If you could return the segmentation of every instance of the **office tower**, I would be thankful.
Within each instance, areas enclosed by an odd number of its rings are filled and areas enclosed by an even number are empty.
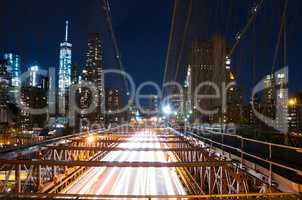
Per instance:
[[[290,98],[289,97],[288,104],[288,115],[289,131],[292,132],[301,132],[302,130],[302,93],[297,93],[297,94]]]
[[[79,65],[77,64],[73,64],[72,66],[72,70],[71,83],[73,84],[77,84],[79,80]]]
[[[40,129],[46,127],[46,122],[49,116],[46,109],[44,114],[33,113],[28,110],[31,109],[37,109],[48,108],[48,101],[49,77],[37,73],[40,68],[36,63],[35,65],[31,65],[28,69],[29,76],[26,84],[22,84],[20,92],[20,101],[21,105],[20,110],[20,117],[19,117],[21,129],[24,132],[30,133],[36,128]]]
[[[95,104],[96,108],[94,113],[90,113],[87,117],[88,117],[91,123],[96,122],[102,122],[103,118],[102,111],[104,107],[104,99],[103,101],[104,96],[102,74],[102,47],[101,38],[99,33],[91,33],[88,38],[88,46],[86,54],[86,66],[85,75],[83,79],[84,80],[93,83],[97,89],[97,95],[94,102],[90,102]]]
[[[264,80],[264,89],[261,106],[261,113],[267,117],[269,118],[266,120],[264,120],[265,126],[273,120],[275,120],[273,125],[272,126],[277,129],[280,130],[284,128],[284,126],[287,126],[286,122],[288,122],[287,117],[288,119],[288,97],[287,82],[288,74],[286,70],[280,70],[275,75],[271,74],[266,76]]]
[[[153,96],[149,97],[148,108],[150,110],[152,114],[156,116],[158,114],[159,110],[159,97],[156,95],[151,95]]]
[[[47,113],[39,114],[30,113],[28,109],[39,109],[47,107],[47,88],[38,87],[30,86],[22,86],[21,91],[21,93],[20,97],[22,106],[21,111],[20,122],[21,120],[21,127],[22,131],[32,131],[36,128],[40,129],[45,127],[46,126],[47,116],[48,118]]]
[[[30,75],[29,82],[29,86],[34,87],[36,87],[37,86],[39,81],[38,82],[38,77],[37,73],[39,69],[39,66],[37,65],[32,65],[34,66],[30,66],[29,69],[29,77]]]
[[[297,96],[297,104],[296,108],[297,112],[297,130],[301,132],[302,130],[302,93],[299,93]]]
[[[69,88],[71,84],[71,74],[72,54],[72,45],[68,40],[68,27],[69,23],[67,20],[66,22],[65,37],[65,41],[60,44],[60,59],[59,74],[59,78],[58,83],[59,81],[58,96],[59,113],[63,119],[64,122],[67,123],[66,119],[67,111],[67,102],[69,90]]]
[[[5,53],[4,56],[4,60],[7,60],[8,68],[7,70],[10,75],[9,75],[11,80],[10,81],[11,86],[9,90],[10,94],[10,102],[16,104],[16,99],[18,95],[19,89],[20,91],[21,82],[20,78],[21,74],[21,62],[20,55],[19,55],[15,53]]]
[[[222,112],[222,104],[221,106],[222,99],[198,99],[194,98],[195,94],[202,95],[212,95],[216,94],[214,87],[207,84],[200,87],[202,83],[210,82],[214,84],[219,87],[220,91],[222,90],[222,83],[226,83],[228,79],[228,66],[226,63],[230,64],[230,60],[226,60],[228,50],[224,40],[221,36],[215,36],[210,40],[194,40],[192,44],[191,51],[189,52],[189,56],[187,80],[188,93],[191,94],[191,100],[192,112],[192,120],[194,123],[207,122],[216,122],[221,121]],[[198,107],[205,111],[212,111],[217,109],[219,113],[214,115],[199,111]]]
[[[298,131],[299,129],[299,108],[301,104],[298,100],[298,98],[297,97],[293,97],[289,99],[288,104],[288,112],[289,130],[292,131]]]
[[[6,60],[0,60],[0,133],[5,133],[6,130],[8,125],[8,101],[9,97],[8,96],[9,92],[10,78],[7,70],[8,66],[8,64]]]
[[[122,107],[122,100],[120,92],[118,89],[112,89],[106,88],[105,91],[105,102],[106,114],[105,118],[106,120],[106,124],[113,123],[117,123],[122,121],[124,113],[118,112]]]

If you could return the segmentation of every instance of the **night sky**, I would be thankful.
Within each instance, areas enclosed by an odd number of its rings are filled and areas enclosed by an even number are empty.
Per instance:
[[[48,1],[28,0],[24,1],[16,0],[1,0],[0,5],[1,9],[0,16],[0,53],[7,51],[18,51],[22,57],[22,64],[25,68],[32,63],[37,62],[44,68],[52,66],[59,67],[59,44],[64,40],[65,24],[66,19],[70,20],[70,39],[73,46],[73,62],[83,66],[85,59],[84,55],[87,47],[87,36],[89,32],[101,32],[104,39],[104,46],[105,68],[116,68],[116,62],[113,57],[113,50],[100,2],[96,0],[54,0]],[[162,80],[167,46],[168,42],[173,4],[174,0],[110,0],[114,28],[118,41],[126,71],[134,77],[137,84],[151,80],[160,84]],[[211,32],[207,30],[214,26],[213,20],[216,16],[225,19],[225,9],[235,14],[229,23],[220,22],[215,25],[219,27],[228,27],[223,31],[227,31],[226,36],[228,43],[232,44],[235,35],[245,23],[248,15],[247,8],[251,1],[234,1],[236,5],[234,10],[226,9],[225,4],[218,8],[205,1],[199,0],[200,7],[205,10],[199,10],[198,16],[206,13],[208,16],[197,20],[198,26],[202,27],[201,32]],[[289,19],[288,46],[291,90],[302,90],[300,78],[302,70],[300,65],[302,40],[300,38],[302,33],[301,26],[301,0],[291,0],[289,7]],[[274,12],[265,11],[266,14],[261,16],[258,30],[264,29],[269,19],[275,19],[276,9],[281,0],[268,1],[274,6],[265,6]],[[278,30],[274,26],[265,36],[273,41],[264,51],[273,52],[274,44]],[[249,79],[251,71],[246,64],[240,64],[244,65],[239,71],[241,81]],[[270,66],[264,71],[262,66],[270,65],[261,62],[261,58],[257,58],[259,69],[257,80],[270,71]],[[243,44],[243,53],[251,54],[250,46]],[[258,36],[262,38],[263,32],[259,32]],[[250,58],[246,58],[246,63],[251,61]],[[262,44],[263,39],[256,42]],[[272,53],[267,53],[270,58]],[[260,50],[257,54],[262,54]]]
[[[64,40],[65,28],[65,19],[70,20],[70,39],[73,46],[73,62],[83,66],[85,62],[85,53],[87,46],[87,34],[90,32],[101,32],[104,39],[105,68],[116,68],[116,63],[113,58],[113,48],[109,39],[107,25],[104,19],[103,11],[99,0],[54,0],[48,1],[28,0],[24,1],[16,0],[1,0],[0,5],[1,9],[0,16],[1,37],[0,38],[0,52],[17,50],[22,55],[22,65],[27,66],[32,63],[37,62],[45,68],[59,65],[59,44]],[[125,68],[127,72],[133,76],[137,84],[147,80],[152,80],[157,82],[161,82],[168,38],[170,27],[170,17],[172,10],[173,0],[154,0],[150,1],[132,0],[128,1],[122,0],[112,0],[111,3],[113,23]]]

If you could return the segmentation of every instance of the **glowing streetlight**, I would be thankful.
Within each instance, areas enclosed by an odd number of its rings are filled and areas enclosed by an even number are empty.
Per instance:
[[[95,136],[91,135],[86,138],[86,139],[88,143],[93,143],[95,140],[96,139]]]
[[[291,100],[290,98],[288,102],[289,106],[296,106],[297,104],[297,99],[296,98],[292,98]]]
[[[168,116],[172,114],[172,109],[170,105],[168,103],[166,106],[165,104],[162,108],[163,113],[167,116]]]

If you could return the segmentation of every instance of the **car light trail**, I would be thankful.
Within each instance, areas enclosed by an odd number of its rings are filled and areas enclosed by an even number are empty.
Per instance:
[[[110,168],[104,167],[93,167],[86,172],[85,174],[63,191],[63,193],[72,194],[88,194],[107,195],[105,194],[114,195],[162,195],[166,194],[175,195],[183,195],[187,193],[176,173],[175,168],[156,168],[152,167],[148,168],[124,168],[114,167]],[[107,161],[150,162],[167,162],[167,152],[157,151],[113,151],[115,152],[110,152],[104,157],[103,161]],[[155,133],[149,132],[136,132],[129,140],[129,142],[119,144],[118,147],[131,149],[134,148],[163,148],[160,143]],[[141,136],[147,136],[155,143],[146,143],[148,142],[137,143],[140,139]]]

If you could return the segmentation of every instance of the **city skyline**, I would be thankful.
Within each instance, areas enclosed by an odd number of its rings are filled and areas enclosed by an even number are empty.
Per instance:
[[[150,73],[150,79],[160,84],[162,80],[161,74],[163,70],[165,54],[167,47],[169,31],[168,27],[172,13],[173,6],[172,1],[165,2],[165,6],[160,6],[159,15],[155,17],[149,18],[150,14],[149,12],[144,13],[137,9],[142,3],[137,2],[128,4],[115,0],[112,4],[113,13],[120,13],[121,16],[117,15],[114,18],[113,25],[117,31],[118,37],[122,51],[122,58],[125,63],[126,71],[133,75],[136,79],[138,84],[147,80],[144,78],[140,78],[142,73],[142,67]],[[62,8],[56,10],[52,21],[56,24],[54,29],[52,24],[47,23],[42,25],[39,19],[34,19],[36,25],[28,23],[28,30],[25,26],[20,33],[24,33],[29,36],[31,40],[25,41],[24,36],[15,33],[11,36],[5,35],[6,40],[1,42],[5,47],[0,52],[3,53],[7,50],[18,50],[21,54],[23,64],[28,65],[37,60],[41,62],[41,66],[45,68],[52,67],[58,67],[55,57],[57,51],[54,47],[59,43],[65,30],[59,24],[66,20],[70,20],[74,25],[70,30],[74,40],[74,58],[73,62],[79,64],[82,68],[85,63],[85,57],[84,53],[86,49],[85,41],[87,40],[89,32],[104,32],[105,21],[101,19],[101,15],[97,8],[92,8],[92,3],[88,4],[77,2],[73,5],[73,10],[68,13],[63,13],[63,8],[69,5],[68,1],[63,3]],[[292,84],[290,84],[290,91],[298,91],[302,89],[296,82],[300,81],[297,75],[300,73],[299,62],[296,57],[290,55],[289,59],[290,75]],[[85,16],[83,12],[80,16],[75,16],[75,12],[80,8],[81,7],[86,11],[92,11],[89,17],[91,21],[87,26],[88,32],[79,31],[87,18],[81,20],[80,17]],[[300,41],[294,44],[292,41],[298,36],[299,31],[289,31],[288,36],[291,40],[289,41],[290,51],[294,53],[299,46]],[[129,36],[134,23],[146,31],[141,37],[137,33],[133,32],[136,36]],[[258,79],[268,75],[270,71],[263,71],[263,65],[268,65],[259,63],[259,68]],[[150,37],[157,45],[160,44],[156,51],[154,45],[149,42],[149,47],[142,43],[146,37]],[[290,30],[294,28],[301,29],[294,26],[298,17],[289,16],[290,21],[289,26]],[[15,17],[12,16],[14,24],[7,26],[17,31],[19,22]],[[302,15],[294,10],[296,4],[298,9],[300,5],[294,2],[288,6],[293,11],[295,15]],[[251,80],[250,70],[243,70],[242,73],[245,79]],[[50,43],[42,42],[42,38],[47,37],[51,32],[53,36]],[[144,18],[153,23],[141,23],[137,16],[144,14]],[[3,5],[8,9],[12,9],[13,2],[2,1]],[[43,48],[35,53],[31,48],[28,42],[32,42],[34,47]],[[149,3],[148,6],[155,7],[162,4],[154,0],[153,3]],[[7,14],[0,22],[5,25],[10,14]],[[34,0],[26,6],[32,5],[32,9],[40,4],[35,5]],[[127,21],[130,26],[128,28],[123,25],[122,21]],[[112,64],[108,64],[108,57],[103,66],[111,67]],[[110,48],[106,48],[105,54],[112,54]],[[99,24],[96,31],[91,28],[95,24]],[[33,16],[29,15],[24,18],[28,20],[33,19]],[[231,35],[235,36],[236,32],[233,32],[226,37],[229,39]],[[14,41],[14,35],[19,37],[18,42]],[[146,53],[142,54],[139,49],[146,49]],[[49,4],[50,7],[55,7],[55,2]],[[248,7],[244,2],[239,7]],[[47,54],[45,50],[48,45],[52,51],[47,50]],[[126,8],[125,11],[121,11],[120,6]],[[130,43],[124,41],[136,41],[138,42]],[[246,84],[246,88],[250,88],[250,84]],[[111,46],[106,42],[105,47]],[[133,56],[138,53],[140,56]],[[144,59],[137,58],[143,56]],[[32,35],[28,34],[33,31]],[[109,39],[106,35],[105,39]],[[159,59],[152,59],[154,57]]]
[[[258,199],[299,200],[302,196],[302,112],[301,55],[302,41],[301,36],[302,0],[87,0],[53,0],[49,1],[29,0],[0,0],[0,199],[192,199],[216,199],[235,200]]]

